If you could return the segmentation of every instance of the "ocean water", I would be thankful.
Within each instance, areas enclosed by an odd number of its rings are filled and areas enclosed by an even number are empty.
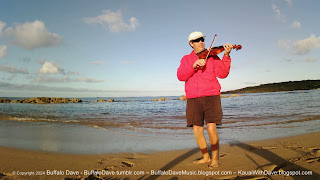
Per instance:
[[[92,101],[104,98],[99,98],[80,98],[86,102],[78,103],[56,104],[32,104],[0,103],[0,146],[37,150],[50,152],[87,154],[96,153],[139,152],[145,152],[173,150],[197,147],[193,135],[192,128],[187,128],[185,116],[186,102],[178,100],[179,97],[165,97],[171,100],[154,102],[152,99],[161,97],[128,97],[114,98],[115,102],[92,103]],[[218,131],[221,144],[231,143],[239,141],[246,141],[266,139],[320,131],[320,90],[310,90],[308,91],[300,91],[265,93],[244,94],[238,97],[222,98],[223,118],[223,125],[218,127]],[[22,98],[8,98],[12,99],[24,99]]]

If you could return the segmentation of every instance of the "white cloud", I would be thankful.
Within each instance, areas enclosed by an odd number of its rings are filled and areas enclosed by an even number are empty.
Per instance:
[[[71,78],[70,76],[66,75],[58,77],[54,77],[45,75],[42,75],[35,78],[34,82],[43,83],[63,83],[78,82],[95,83],[104,82],[104,80],[93,78],[82,77],[80,78]]]
[[[288,54],[289,54],[293,53],[291,51],[291,45],[293,43],[289,40],[278,40],[278,46],[285,50]]]
[[[37,82],[44,83],[63,83],[68,82],[70,81],[70,77],[65,75],[66,76],[56,77],[50,77],[46,75],[43,75],[36,77],[35,81]]]
[[[6,56],[7,54],[7,46],[5,45],[0,45],[0,58],[2,58]]]
[[[290,5],[293,5],[293,1],[291,0],[285,0],[288,4],[288,5],[292,6]]]
[[[3,34],[3,30],[6,25],[6,23],[1,21],[0,22],[0,38]]]
[[[50,86],[46,86],[42,84],[13,84],[8,82],[4,82],[0,81],[0,89],[8,91],[21,91],[22,88],[25,92],[26,91],[34,92],[35,90],[38,91],[50,92],[54,91],[63,92],[70,92],[74,93],[75,92],[132,92],[129,90],[116,90],[98,89],[92,89],[76,88],[64,87]]]
[[[300,59],[296,61],[301,62],[305,62],[310,63],[320,60],[320,57],[315,58],[309,57],[311,58]]]
[[[2,58],[6,56],[7,54],[7,46],[5,45],[0,45],[0,58]],[[6,25],[6,23],[1,21],[0,22],[0,37],[4,36],[3,35],[3,30]]]
[[[300,40],[294,43],[294,48],[297,54],[303,55],[308,53],[313,49],[315,49],[320,48],[320,37],[317,37],[313,34],[311,34],[310,37],[303,40]]]
[[[19,69],[13,66],[11,66],[7,64],[2,64],[4,65],[0,65],[0,71],[7,72],[5,73],[18,74],[29,74],[28,70],[24,68]]]
[[[51,63],[53,62],[46,61],[42,59],[38,61],[38,62],[43,65],[42,66],[39,71],[42,74],[64,74],[64,69],[60,68],[61,67],[57,64]]]
[[[62,39],[58,34],[49,32],[43,22],[36,20],[33,22],[27,22],[23,24],[15,23],[15,27],[11,27],[7,28],[5,32],[5,36],[9,38],[12,43],[13,44],[21,47],[28,50],[32,50],[38,48],[44,47],[57,46],[61,44],[62,43]]]
[[[33,82],[44,83],[59,83],[74,82],[78,82],[95,83],[104,82],[104,80],[94,78],[82,77],[73,77],[79,75],[79,72],[76,70],[69,71],[67,72],[62,68],[61,68],[59,64],[54,63],[47,61],[44,59],[37,60],[42,66],[39,71],[41,74],[34,78],[32,76],[31,79],[33,79]]]
[[[10,81],[12,80],[17,76],[14,74],[10,76],[6,79]]]
[[[30,82],[41,83],[63,83],[78,82],[95,83],[104,82],[104,80],[100,79],[84,77],[76,77],[79,76],[79,72],[76,70],[69,71],[65,71],[63,67],[62,69],[59,64],[53,63],[48,61],[44,59],[40,59],[39,58],[38,63],[42,65],[42,66],[39,71],[40,73],[35,77],[31,77],[29,78],[33,81]]]
[[[274,12],[277,19],[283,22],[285,22],[285,17],[281,12],[278,6],[274,4],[272,4],[272,8]]]
[[[103,26],[107,26],[110,32],[115,32],[130,31],[134,31],[139,24],[138,20],[134,17],[129,18],[129,23],[126,23],[123,18],[122,12],[119,10],[115,12],[114,12],[110,10],[103,10],[103,13],[100,15],[96,17],[89,18],[85,18],[83,19],[85,23],[90,24],[99,24]]]
[[[294,21],[291,25],[292,28],[300,28],[301,27],[301,23],[298,21]]]
[[[70,74],[75,75],[79,75],[79,72],[76,70],[72,70],[74,71],[70,72]]]
[[[278,42],[278,46],[282,48],[289,54],[294,54],[303,55],[308,54],[311,50],[320,48],[320,37],[316,37],[315,34],[311,34],[310,37],[305,39],[294,42],[291,40],[279,40]]]
[[[93,78],[88,78],[84,77],[82,78],[78,78],[74,80],[77,81],[90,83],[93,83],[104,82],[104,80]]]

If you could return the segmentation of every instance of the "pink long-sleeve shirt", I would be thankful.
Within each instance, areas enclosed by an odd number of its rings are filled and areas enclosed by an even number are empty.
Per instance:
[[[220,95],[221,86],[217,78],[226,78],[229,73],[231,62],[231,57],[223,56],[222,60],[217,56],[211,57],[207,59],[206,64],[202,69],[193,69],[193,65],[198,58],[196,54],[192,51],[189,55],[185,55],[181,60],[180,65],[177,71],[177,76],[180,81],[185,81],[185,86],[186,98],[194,98],[208,96],[216,95]]]

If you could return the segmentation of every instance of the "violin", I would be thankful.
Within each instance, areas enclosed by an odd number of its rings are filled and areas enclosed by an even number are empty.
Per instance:
[[[225,50],[223,46],[216,46],[218,47],[213,47],[210,49],[210,53],[208,49],[206,49],[196,54],[197,55],[199,59],[206,59],[213,56],[218,54],[224,51]],[[240,45],[233,45],[232,49],[234,49],[238,50],[242,49],[242,46]]]

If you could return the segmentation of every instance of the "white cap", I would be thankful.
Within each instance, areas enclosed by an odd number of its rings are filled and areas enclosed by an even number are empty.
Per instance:
[[[194,32],[193,32],[189,35],[188,40],[189,42],[196,39],[203,37],[207,37],[205,36],[201,33],[202,32],[196,31]]]

